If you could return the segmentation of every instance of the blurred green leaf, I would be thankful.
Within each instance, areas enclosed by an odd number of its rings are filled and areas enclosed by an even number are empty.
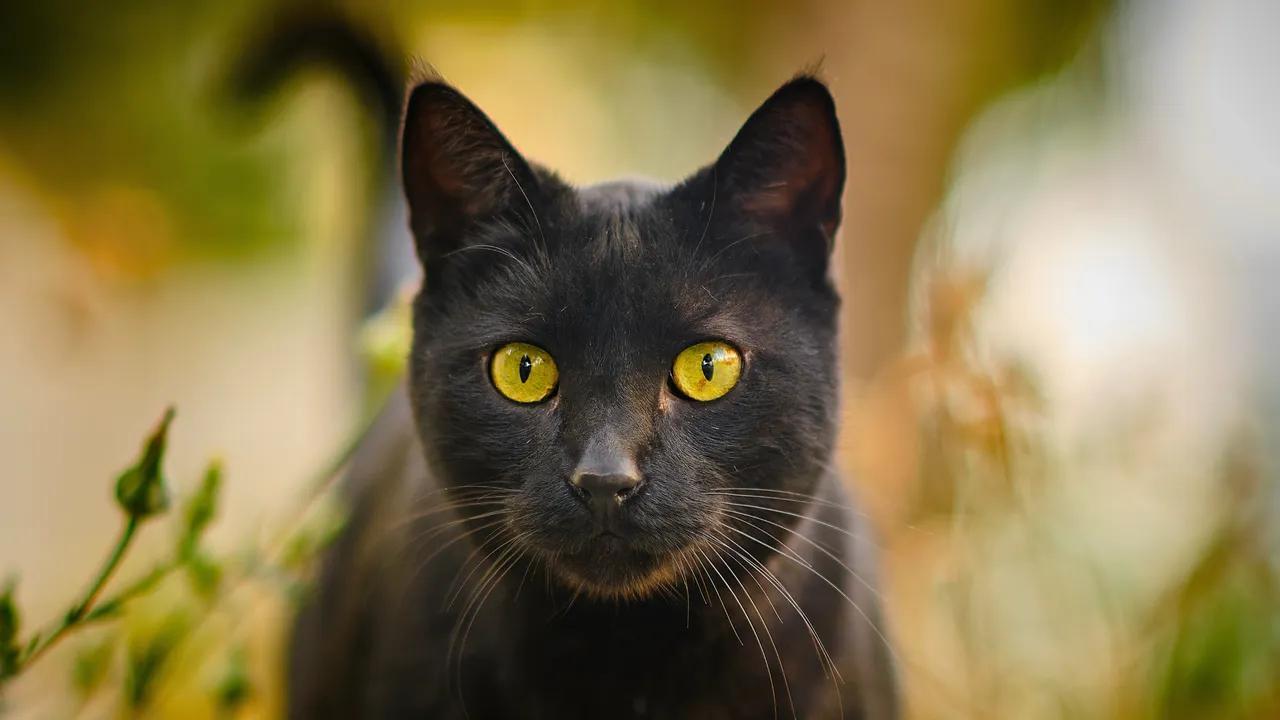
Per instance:
[[[214,460],[209,464],[199,488],[186,504],[184,515],[183,531],[179,541],[178,556],[180,560],[187,561],[195,554],[200,539],[204,531],[216,515],[218,498],[222,479],[222,466],[220,461]]]
[[[194,551],[185,561],[186,574],[193,589],[198,596],[205,600],[211,600],[215,597],[221,581],[222,573],[222,566],[204,552]]]
[[[242,646],[238,646],[231,652],[215,690],[215,700],[218,710],[225,715],[232,714],[243,706],[252,694],[253,688],[247,661],[247,650]]]
[[[412,303],[416,287],[406,286],[382,309],[367,319],[361,327],[359,337],[359,350],[365,364],[368,382],[365,399],[367,407],[371,410],[381,406],[387,395],[400,380],[404,373],[412,343]]]
[[[20,618],[14,597],[16,582],[11,579],[6,582],[4,590],[0,595],[0,680],[10,677],[16,673],[18,665],[19,651],[17,644],[17,636],[20,626]]]
[[[190,628],[190,620],[185,613],[177,612],[168,617],[159,628],[143,636],[131,638],[127,655],[128,663],[125,679],[124,696],[127,706],[135,710],[145,708],[152,697],[156,683],[172,654]]]
[[[1228,557],[1219,582],[1201,593],[1183,608],[1173,635],[1164,671],[1160,716],[1165,718],[1260,717],[1259,710],[1280,701],[1280,599],[1266,567],[1252,567],[1240,557]]]
[[[86,622],[95,622],[114,617],[119,614],[123,607],[123,600],[120,598],[112,598],[99,603],[81,618]]]
[[[83,698],[90,696],[100,687],[110,670],[115,648],[115,638],[110,637],[84,647],[76,655],[72,669],[72,680],[77,693]]]
[[[120,506],[131,518],[143,519],[165,511],[170,506],[166,480],[163,475],[162,464],[165,455],[168,429],[176,412],[170,407],[156,428],[148,438],[137,464],[124,471],[116,481],[116,497]]]

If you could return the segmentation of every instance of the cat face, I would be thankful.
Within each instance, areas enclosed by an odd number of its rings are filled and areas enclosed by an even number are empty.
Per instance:
[[[640,597],[675,582],[725,536],[726,492],[760,489],[810,493],[829,460],[835,429],[837,378],[835,343],[837,298],[827,276],[827,261],[839,220],[845,161],[833,104],[823,84],[801,77],[782,87],[755,112],[717,161],[673,188],[628,181],[576,189],[521,157],[482,113],[454,89],[434,81],[417,86],[409,98],[403,136],[403,177],[425,282],[415,304],[415,334],[409,372],[412,400],[428,464],[449,488],[485,546],[540,559],[566,584],[601,597]]]

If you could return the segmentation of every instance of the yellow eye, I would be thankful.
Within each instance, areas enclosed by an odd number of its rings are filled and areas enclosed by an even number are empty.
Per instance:
[[[673,364],[672,375],[676,387],[688,398],[699,401],[709,401],[721,397],[736,385],[741,374],[742,360],[737,350],[727,343],[720,341],[709,341],[695,344],[685,349],[677,356]]]
[[[548,397],[556,387],[558,380],[558,372],[555,362],[547,351],[529,344],[516,342],[501,347],[493,354],[490,366],[491,380],[496,389],[507,398],[520,403],[536,403]]]

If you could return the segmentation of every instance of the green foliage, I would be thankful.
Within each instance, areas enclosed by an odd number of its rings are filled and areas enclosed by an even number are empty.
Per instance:
[[[1160,716],[1169,719],[1233,718],[1261,717],[1267,709],[1280,707],[1280,588],[1267,557],[1239,544],[1247,538],[1230,538],[1227,552],[1208,552],[1177,597],[1176,620],[1163,657],[1155,684],[1160,687]]]
[[[166,511],[170,505],[167,484],[161,467],[166,448],[168,429],[175,414],[173,408],[169,408],[160,423],[147,440],[137,463],[123,472],[117,479],[115,493],[118,504],[130,518],[141,520]]]
[[[238,646],[231,652],[214,691],[215,704],[220,713],[227,716],[232,715],[244,705],[252,695],[253,687],[248,667],[247,650],[242,646]]]
[[[378,405],[402,379],[412,343],[412,304],[415,288],[411,286],[404,288],[383,308],[364,322],[358,339],[360,353],[365,365],[368,388],[366,399],[368,412],[375,412],[379,409]]]
[[[207,467],[200,486],[184,507],[184,521],[178,545],[177,552],[179,558],[185,560],[192,558],[196,553],[199,540],[205,530],[215,517],[217,508],[217,500],[222,480],[222,466],[220,461],[214,460]]]
[[[127,233],[136,223],[115,228],[89,223],[94,235],[113,234],[113,247],[143,251],[156,244],[163,258],[190,256],[233,260],[278,250],[300,239],[299,213],[288,174],[300,157],[297,128],[310,127],[304,118],[286,117],[264,128],[262,122],[245,123],[242,103],[232,103],[218,68],[245,49],[230,30],[244,21],[244,2],[130,3],[127,9],[54,0],[4,3],[0,29],[0,127],[9,152],[37,180],[66,194],[73,221],[102,201],[122,189],[154,211],[144,233]]]
[[[170,615],[157,629],[143,635],[131,638],[127,654],[127,671],[125,681],[125,701],[128,707],[136,710],[145,708],[152,697],[157,681],[171,656],[191,627],[191,619],[179,611]]]
[[[211,601],[215,599],[220,588],[223,571],[221,565],[207,553],[200,551],[196,551],[187,556],[184,561],[184,568],[191,587],[198,596],[207,601]]]
[[[115,652],[115,639],[109,637],[100,641],[84,646],[76,655],[72,668],[72,677],[73,685],[80,697],[85,698],[90,697],[103,683],[110,671]]]
[[[167,510],[169,506],[169,493],[163,469],[169,428],[176,413],[170,407],[144,443],[138,459],[118,476],[115,485],[116,501],[127,520],[107,559],[80,599],[71,606],[53,627],[35,634],[22,645],[17,641],[18,617],[11,583],[0,601],[0,685],[20,673],[69,633],[82,626],[116,617],[129,601],[152,590],[161,580],[196,556],[199,537],[213,516],[221,471],[212,464],[199,490],[189,504],[178,556],[111,596],[103,599],[102,594],[133,542],[137,529],[142,522]],[[89,688],[98,678],[98,656],[86,655],[77,660],[73,675],[77,688]],[[147,654],[142,661],[157,659]],[[139,676],[139,682],[145,685],[146,677]]]
[[[237,563],[203,548],[203,536],[216,517],[223,478],[223,465],[216,460],[209,463],[196,489],[182,504],[172,554],[148,572],[108,594],[106,590],[144,521],[164,513],[170,508],[168,485],[163,466],[174,410],[169,408],[145,441],[138,457],[116,480],[116,500],[126,521],[108,556],[85,592],[49,627],[20,640],[19,610],[14,597],[15,583],[11,580],[0,594],[0,697],[7,681],[14,679],[65,637],[84,627],[121,618],[132,602],[150,594],[176,573],[184,575],[193,594],[204,603],[197,607],[186,601],[170,608],[160,625],[122,635],[114,632],[99,641],[81,647],[70,666],[70,682],[80,698],[87,699],[106,686],[114,661],[123,656],[121,702],[132,711],[144,709],[154,700],[175,654],[201,623],[217,612],[236,586],[254,580],[296,602],[315,556],[335,537],[346,515],[330,496],[333,482],[364,434],[364,429],[346,444],[311,487],[293,522],[266,548],[251,547]],[[223,716],[233,714],[254,694],[246,647],[236,647],[230,654],[212,691],[211,702]],[[126,647],[122,655],[118,650],[123,636]]]
[[[0,596],[0,682],[16,673],[18,669],[19,650],[17,644],[17,636],[20,626],[20,620],[14,597],[15,584],[14,580],[9,580]]]

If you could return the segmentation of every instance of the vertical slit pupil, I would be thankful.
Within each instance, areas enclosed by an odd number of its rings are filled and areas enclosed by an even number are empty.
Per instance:
[[[522,383],[526,383],[530,375],[532,367],[532,363],[528,355],[523,355],[520,360],[519,367],[519,375]]]
[[[702,357],[701,367],[702,373],[708,382],[712,379],[714,372],[714,365],[713,358],[711,353],[707,353]]]

